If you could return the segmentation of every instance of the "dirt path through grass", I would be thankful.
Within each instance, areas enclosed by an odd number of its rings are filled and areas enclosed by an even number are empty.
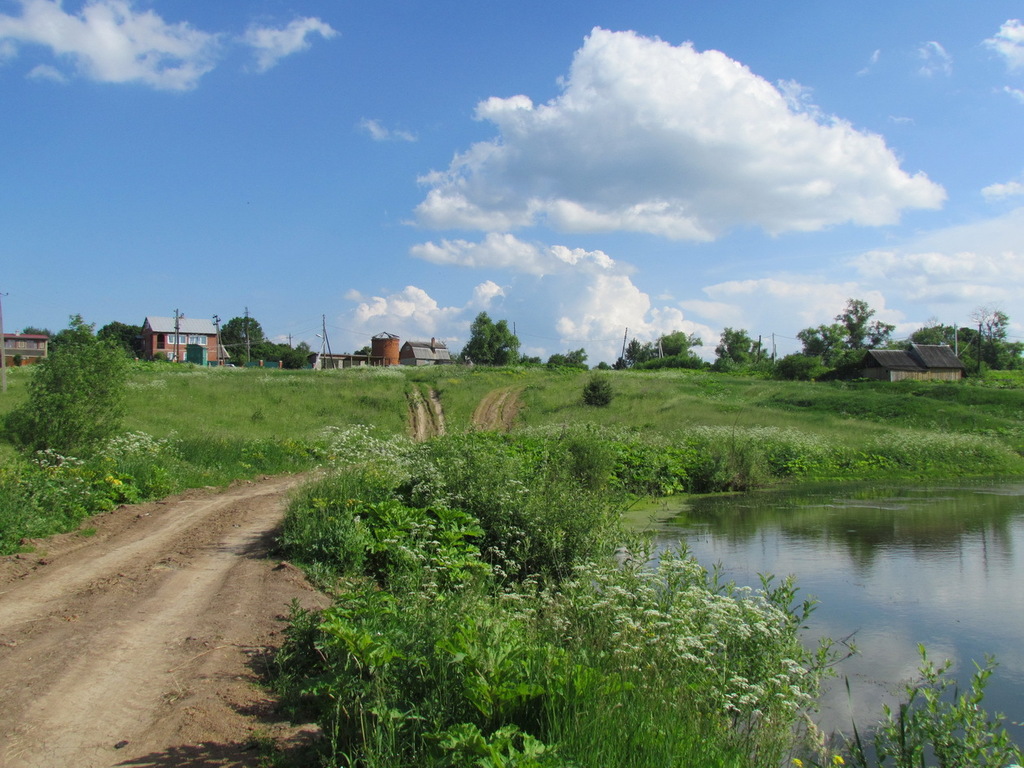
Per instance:
[[[409,430],[414,440],[421,442],[433,437],[445,434],[446,428],[444,415],[439,394],[431,388],[425,397],[419,387],[414,387],[407,395],[409,403]]]
[[[257,685],[273,648],[279,646],[289,603],[295,598],[308,607],[326,604],[326,598],[311,589],[297,569],[268,556],[293,478],[273,478],[217,490],[196,491],[160,502],[119,509],[89,521],[95,535],[69,534],[40,542],[36,553],[0,558],[0,764],[7,768],[73,766],[255,766],[259,754],[250,748],[254,730],[284,738],[290,734],[285,724],[274,722],[273,701]]]
[[[522,406],[520,398],[522,387],[508,387],[493,390],[485,396],[475,410],[473,416],[473,424],[477,430],[488,431],[509,431],[513,426],[516,416]]]

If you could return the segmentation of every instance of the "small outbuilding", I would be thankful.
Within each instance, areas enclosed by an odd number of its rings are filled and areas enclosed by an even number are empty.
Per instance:
[[[449,351],[444,343],[433,338],[429,342],[419,341],[406,341],[400,349],[399,360],[401,364],[418,366],[440,364],[448,364],[452,362]]]
[[[926,345],[912,344],[909,350],[869,350],[864,357],[863,377],[885,381],[916,380],[930,380],[951,381],[960,380],[964,375],[967,368],[948,345]]]

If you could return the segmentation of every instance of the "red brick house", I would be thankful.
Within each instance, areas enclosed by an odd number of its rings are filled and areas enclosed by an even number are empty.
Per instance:
[[[212,321],[178,316],[177,321],[172,317],[147,316],[142,327],[142,354],[145,359],[164,358],[171,361],[189,362],[202,365],[218,365],[227,360],[226,350],[218,343],[217,329]]]
[[[3,353],[6,366],[27,365],[38,361],[47,356],[47,351],[49,336],[41,334],[29,334],[3,333]]]

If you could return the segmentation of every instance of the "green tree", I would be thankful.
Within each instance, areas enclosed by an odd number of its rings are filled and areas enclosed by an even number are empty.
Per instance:
[[[670,333],[662,336],[660,340],[661,354],[667,357],[676,357],[681,355],[690,353],[691,349],[696,346],[701,346],[702,340],[694,334],[688,334],[683,331],[675,330]]]
[[[475,364],[492,365],[510,365],[519,362],[519,354],[520,340],[510,330],[505,320],[493,321],[486,312],[480,312],[470,326],[470,338],[461,353],[462,359]]]
[[[727,326],[721,334],[720,341],[715,350],[716,355],[715,368],[720,370],[749,365],[758,361],[762,357],[763,351],[760,342],[753,340],[745,329],[737,330]]]
[[[808,357],[817,357],[822,364],[831,368],[839,360],[842,354],[846,350],[845,341],[846,331],[845,327],[839,324],[823,325],[813,328],[807,328],[797,332],[797,338],[803,343],[802,354]]]
[[[140,354],[142,327],[137,325],[130,325],[115,321],[102,327],[97,333],[97,337],[102,340],[112,341],[123,349],[127,355],[134,357]]]
[[[550,356],[547,362],[547,367],[565,367],[587,369],[586,365],[587,355],[584,349],[580,349],[569,351],[565,353],[557,353]]]
[[[29,383],[27,401],[9,414],[5,421],[5,431],[16,445],[26,451],[50,449],[65,455],[86,452],[100,442],[114,435],[120,430],[129,365],[127,355],[114,341],[98,339],[93,332],[93,326],[85,323],[79,314],[70,318],[69,327],[60,333],[63,341],[34,367],[34,373]]]
[[[50,330],[33,326],[26,326],[21,332],[22,334],[33,335],[43,335],[47,336],[52,337],[53,335]]]
[[[243,364],[252,360],[270,359],[266,354],[260,355],[268,351],[262,347],[265,341],[263,330],[259,322],[250,316],[232,318],[221,327],[221,342],[228,352],[231,361],[237,364]]]
[[[308,364],[308,359],[311,352],[309,345],[305,342],[300,342],[293,348],[286,344],[277,345],[276,357],[281,361],[283,369],[300,369],[304,367]]]
[[[1021,356],[1024,344],[1007,341],[1010,317],[1006,313],[993,307],[980,306],[970,315],[976,325],[978,334],[975,338],[974,354],[978,355],[980,350],[980,358],[989,368],[997,370],[1015,369],[1021,367]]]
[[[651,343],[641,343],[634,337],[626,346],[622,357],[617,360],[614,366],[617,369],[623,369],[632,368],[649,360],[655,357],[656,351],[654,347]]]
[[[851,298],[847,302],[844,311],[837,315],[833,324],[803,329],[796,335],[803,345],[802,355],[819,358],[824,367],[837,370],[837,375],[852,375],[858,370],[865,350],[889,345],[895,326],[870,319],[876,314],[865,301]]]
[[[845,341],[847,349],[856,350],[881,347],[888,343],[895,328],[893,325],[870,320],[877,313],[865,301],[851,298],[847,300],[847,304],[844,311],[835,317],[836,322],[843,326],[846,332]]]

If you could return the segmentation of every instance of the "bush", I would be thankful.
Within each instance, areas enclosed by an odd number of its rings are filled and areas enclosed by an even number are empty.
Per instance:
[[[593,376],[584,387],[583,394],[583,400],[584,404],[597,407],[607,406],[612,400],[614,393],[610,380],[602,376]]]
[[[829,369],[824,366],[820,358],[798,354],[792,354],[784,357],[776,363],[775,372],[776,378],[787,380],[797,380],[808,381],[816,379],[826,373]]]
[[[5,421],[5,430],[10,439],[25,452],[52,450],[65,455],[85,452],[117,433],[120,428],[128,371],[128,360],[123,351],[113,343],[97,339],[89,326],[77,315],[71,318],[69,329],[59,345],[54,345],[49,355],[34,366],[27,402],[9,413]]]

